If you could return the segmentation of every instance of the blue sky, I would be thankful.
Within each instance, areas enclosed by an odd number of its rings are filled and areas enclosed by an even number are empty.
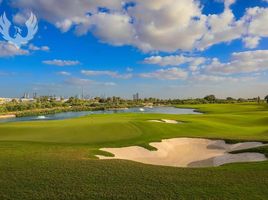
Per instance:
[[[132,0],[128,1],[114,0],[53,0],[49,1],[41,0],[3,0],[0,6],[0,16],[5,12],[12,25],[8,33],[15,38],[15,26],[21,27],[22,31],[21,35],[26,37],[27,31],[25,23],[29,18],[32,11],[38,19],[38,31],[34,38],[19,48],[8,42],[0,35],[0,96],[9,97],[23,96],[24,91],[31,94],[36,92],[40,95],[74,96],[80,94],[83,88],[87,96],[119,96],[130,98],[135,92],[139,92],[142,97],[178,98],[202,97],[208,94],[215,94],[220,97],[232,96],[237,97],[243,97],[264,96],[268,94],[267,72],[268,68],[268,0],[202,0],[198,1],[184,0],[179,1],[173,0]]]

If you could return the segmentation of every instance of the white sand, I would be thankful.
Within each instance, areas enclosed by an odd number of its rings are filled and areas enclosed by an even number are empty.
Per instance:
[[[163,121],[159,120],[149,120],[149,122],[164,123]]]
[[[174,124],[176,124],[181,123],[175,120],[166,119],[162,119],[160,120],[149,120],[149,122],[163,123]]]
[[[264,146],[264,144],[256,142],[237,143],[232,145],[228,144],[221,140],[196,139],[190,138],[177,138],[173,139],[162,140],[162,142],[150,143],[150,145],[158,149],[156,151],[150,151],[144,148],[136,146],[119,148],[104,148],[100,150],[104,151],[109,152],[115,155],[114,157],[97,156],[101,159],[121,159],[134,161],[149,164],[166,166],[185,167],[195,167],[218,166],[228,163],[243,162],[249,162],[262,161],[267,160],[263,154],[255,153],[249,153],[233,154],[227,153],[231,151],[239,150],[257,147]]]
[[[214,161],[214,166],[218,166],[229,163],[247,162],[253,162],[262,161],[266,160],[266,159],[265,155],[258,153],[242,153],[240,154],[227,154],[214,158],[213,163]]]
[[[0,115],[0,119],[5,119],[12,118],[16,118],[16,115]]]

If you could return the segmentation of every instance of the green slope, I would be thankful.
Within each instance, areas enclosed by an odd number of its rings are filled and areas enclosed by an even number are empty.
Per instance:
[[[268,109],[267,105],[239,104],[229,105],[204,105],[190,106],[207,113],[203,115],[171,115],[149,114],[129,114],[95,115],[74,119],[59,121],[11,123],[0,124],[0,199],[145,199],[266,199],[268,195],[268,162],[228,165],[216,168],[194,169],[187,169],[146,165],[127,161],[101,161],[93,158],[95,153],[101,153],[97,150],[102,147],[113,147],[133,145],[141,145],[149,148],[148,143],[152,141],[158,141],[164,138],[187,137],[221,138],[235,140],[249,140],[268,141]],[[185,122],[182,124],[164,124],[148,122],[148,120],[162,118],[178,120]],[[267,147],[254,150],[268,153]]]

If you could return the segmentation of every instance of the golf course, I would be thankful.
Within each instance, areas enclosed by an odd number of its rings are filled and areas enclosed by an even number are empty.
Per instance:
[[[178,108],[192,108],[202,113],[198,115],[190,114],[179,115],[173,114],[128,113],[108,114],[95,114],[76,118],[61,120],[0,123],[0,199],[31,199],[35,200],[58,199],[176,199],[268,199],[268,161],[258,162],[228,164],[216,167],[192,168],[161,166],[140,163],[127,160],[115,159],[99,160],[97,154],[108,157],[114,156],[110,153],[99,149],[106,148],[117,148],[133,146],[138,146],[153,151],[157,150],[149,143],[160,142],[164,139],[183,138],[195,138],[224,140],[229,144],[241,142],[268,142],[268,105],[264,103],[239,103],[235,104],[215,104],[179,105]],[[233,152],[234,153],[248,152],[261,153],[268,156],[268,146]],[[152,120],[158,120],[162,119],[172,120],[181,123],[153,123]]]

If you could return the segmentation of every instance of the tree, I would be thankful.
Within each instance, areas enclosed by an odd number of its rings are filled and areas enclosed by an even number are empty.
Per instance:
[[[215,95],[209,95],[203,98],[209,102],[215,102],[216,100],[216,99]]]
[[[16,104],[19,102],[15,99],[13,99],[12,98],[11,103]]]
[[[226,100],[229,101],[235,101],[235,99],[231,97],[227,97]]]
[[[243,98],[239,98],[238,101],[239,103],[243,102],[247,102],[247,100]]]
[[[257,103],[260,104],[261,99],[260,98],[258,95],[257,99]]]
[[[265,99],[267,102],[268,104],[268,94],[265,98]]]

